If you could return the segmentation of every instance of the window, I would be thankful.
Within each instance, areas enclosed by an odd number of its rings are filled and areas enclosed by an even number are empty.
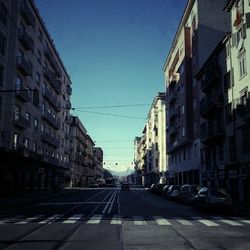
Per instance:
[[[28,60],[29,67],[31,71],[31,77],[33,77],[33,66],[31,62],[29,61]]]
[[[30,121],[30,115],[27,111],[25,114],[25,119],[28,121]]]
[[[23,145],[25,149],[28,149],[29,145],[29,139],[27,138],[23,138]]]
[[[194,157],[197,157],[197,144],[195,142],[194,147]]]
[[[233,120],[233,114],[232,103],[228,103],[226,107],[226,119],[227,123],[231,123]]]
[[[8,12],[7,8],[3,2],[1,2],[0,9],[0,20],[6,27],[7,23],[7,16]]]
[[[42,43],[43,38],[43,34],[41,29],[39,27],[39,39]]]
[[[1,64],[0,67],[0,87],[4,86],[3,85],[4,73],[4,68]]]
[[[230,136],[229,139],[229,151],[230,159],[231,161],[235,161],[236,159],[236,149],[235,138],[234,136]]]
[[[185,134],[185,126],[183,126],[182,129],[182,135],[184,138]]]
[[[41,58],[42,60],[41,56],[42,57],[41,53],[38,49],[37,58],[38,60],[41,64]]]
[[[36,85],[37,83],[40,87],[40,74],[38,72],[36,75]]]
[[[246,127],[242,129],[242,133],[243,137],[241,138],[243,138],[242,145],[242,149],[243,153],[249,154],[250,152],[250,128],[248,127]]]
[[[220,161],[224,161],[224,149],[223,144],[219,144],[219,159]]]
[[[38,107],[39,107],[39,90],[37,89],[36,88],[33,92],[33,104]]]
[[[14,110],[14,119],[16,122],[19,118],[20,112],[20,106],[19,105],[15,105]]]
[[[19,135],[18,134],[14,134],[13,139],[13,149],[16,150],[18,149],[18,147]]]
[[[184,114],[185,112],[185,106],[183,104],[181,107],[181,114]]]
[[[5,56],[5,49],[6,39],[4,35],[0,32],[0,54],[3,56]]]
[[[248,87],[244,88],[244,89],[240,91],[240,103],[244,105],[247,105],[247,101],[248,97],[247,99],[248,95]]]
[[[41,132],[44,132],[45,128],[44,124],[41,124]]]
[[[34,118],[34,129],[37,130],[38,128],[38,119],[36,118]]]
[[[230,72],[231,71],[227,72],[224,76],[224,91],[227,92],[231,87]]]
[[[184,149],[183,152],[183,160],[186,160],[186,149]]]
[[[37,143],[35,142],[33,142],[32,149],[33,152],[36,152],[37,150]]]
[[[15,90],[20,90],[22,85],[22,81],[21,78],[17,77],[16,80],[15,86]]]
[[[228,41],[226,44],[226,57],[229,57],[230,55],[230,45]]]
[[[194,97],[193,102],[193,109],[194,111],[197,107],[197,101]]]
[[[158,151],[158,143],[156,143],[155,146],[155,150]]]
[[[241,57],[240,55],[239,62],[240,77],[241,78],[246,75],[247,71],[246,70],[246,57],[245,52]]]

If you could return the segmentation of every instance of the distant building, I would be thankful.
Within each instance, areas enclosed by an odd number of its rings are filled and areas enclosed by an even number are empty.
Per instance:
[[[65,171],[69,169],[69,112],[71,107],[70,98],[72,91],[70,78],[40,15],[33,0],[1,0],[0,4],[0,149],[1,160],[0,167],[0,190],[6,190],[51,189],[64,184]]]
[[[103,150],[99,147],[94,147],[93,156],[94,154],[94,160],[95,176],[95,180],[102,178],[103,178]]]

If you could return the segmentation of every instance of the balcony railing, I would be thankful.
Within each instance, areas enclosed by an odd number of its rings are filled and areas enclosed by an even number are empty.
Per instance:
[[[21,87],[21,88],[16,90],[15,92],[15,96],[24,102],[28,102],[30,101],[30,97],[29,92],[27,89]]]
[[[60,121],[56,119],[53,115],[46,110],[42,113],[42,118],[48,121],[55,129],[59,130],[60,128]]]
[[[28,120],[24,117],[20,115],[16,118],[15,117],[14,124],[14,125],[20,128],[21,129],[27,129],[30,125],[30,121]]]
[[[212,96],[206,97],[205,97],[201,100],[200,105],[200,111],[201,117],[205,118],[210,115],[208,114],[213,114],[215,110],[222,108],[223,108],[224,100],[224,96],[221,94],[217,94]]]
[[[169,89],[169,103],[171,104],[175,102],[177,98],[177,93],[175,89],[171,89],[170,91]]]
[[[175,119],[178,115],[178,111],[176,109],[172,108],[173,109],[169,109],[169,119],[171,120]]]
[[[179,80],[179,73],[175,73],[171,75],[169,79],[169,87],[173,87]]]
[[[55,148],[58,148],[60,145],[60,140],[46,132],[42,132],[44,133],[41,136],[41,140],[47,143]]]
[[[32,25],[34,28],[35,24],[35,18],[27,4],[26,0],[22,0],[20,3],[20,12],[24,19],[28,25]]]
[[[60,94],[61,92],[61,84],[59,80],[58,80],[56,76],[49,68],[45,67],[44,67],[43,71],[44,75],[57,94]]]
[[[25,75],[27,76],[31,76],[32,74],[32,70],[31,65],[27,62],[23,56],[17,56],[16,61],[17,68]]]
[[[207,66],[202,79],[201,80],[201,88],[204,93],[210,85],[214,82],[219,82],[219,78],[220,79],[222,74],[221,72],[221,68],[217,61],[214,58]]]
[[[21,43],[26,50],[33,50],[34,48],[34,43],[33,39],[29,36],[24,28],[20,28],[18,31],[18,38]]]
[[[211,127],[213,126],[207,127],[206,125],[202,124],[201,127],[201,135],[200,133],[201,142],[204,144],[208,144],[216,142],[214,141],[222,140],[224,138],[225,132],[224,128],[223,127],[215,126]]]
[[[70,85],[67,85],[66,87],[66,91],[68,95],[71,95],[72,93],[72,89]]]

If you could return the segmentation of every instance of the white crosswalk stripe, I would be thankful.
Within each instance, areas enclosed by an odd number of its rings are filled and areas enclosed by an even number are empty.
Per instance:
[[[228,224],[232,226],[243,226],[243,225],[239,223],[232,220],[225,219],[222,217],[210,217],[213,219],[217,221],[224,222],[222,223]]]
[[[179,217],[173,217],[175,218],[171,218],[179,222],[180,224],[189,226],[194,224],[189,221],[185,219],[183,219]]]
[[[112,217],[111,224],[116,225],[121,225],[123,221],[122,216],[115,215]]]
[[[142,216],[133,216],[134,225],[139,226],[143,225],[147,225],[147,223]]]
[[[92,216],[87,222],[87,224],[99,224],[103,217],[103,214],[96,214]]]
[[[17,222],[16,221],[21,219],[24,218],[24,215],[16,215],[18,216],[7,218],[2,218],[4,219],[0,220],[0,224],[11,223]]]
[[[65,220],[61,223],[66,224],[74,224],[75,223],[83,217],[83,214],[74,214],[74,215],[70,217],[66,220]]]
[[[202,217],[192,217],[192,219],[198,221],[203,224],[210,227],[217,226],[218,226],[220,225],[212,221],[207,219],[203,219]]]
[[[26,224],[32,222],[41,218],[42,217],[44,217],[44,215],[38,215],[34,216],[26,218],[25,219],[15,223],[16,224],[21,225],[22,224]]]
[[[60,214],[56,214],[54,215],[49,217],[44,219],[44,220],[41,221],[37,223],[41,224],[49,224],[54,220],[58,219],[60,216]]]
[[[160,216],[153,216],[153,218],[156,222],[158,225],[171,225],[171,223],[166,219]]]

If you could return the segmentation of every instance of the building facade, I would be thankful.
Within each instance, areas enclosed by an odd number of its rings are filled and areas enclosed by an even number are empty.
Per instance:
[[[0,177],[0,185],[2,190],[11,189],[15,190],[30,189],[49,189],[63,185],[65,172],[69,167],[69,140],[68,136],[69,128],[68,118],[71,106],[70,97],[72,91],[70,78],[36,7],[33,0],[0,0],[0,11],[0,146],[1,150]]]
[[[169,179],[170,183],[182,185],[188,183],[193,184],[197,184],[201,182],[201,177],[200,173],[201,165],[201,157],[200,152],[201,148],[200,137],[200,113],[199,109],[200,91],[200,87],[194,76],[196,75],[220,40],[224,37],[229,28],[229,22],[228,15],[222,11],[226,1],[213,1],[191,0],[188,2],[175,36],[164,66],[164,70],[166,86],[167,130],[167,152],[169,156]],[[211,8],[214,11],[206,11]]]
[[[94,166],[95,170],[94,168],[95,176],[95,181],[99,179],[103,179],[103,152],[102,148],[98,147],[94,147],[93,153],[94,157]]]

